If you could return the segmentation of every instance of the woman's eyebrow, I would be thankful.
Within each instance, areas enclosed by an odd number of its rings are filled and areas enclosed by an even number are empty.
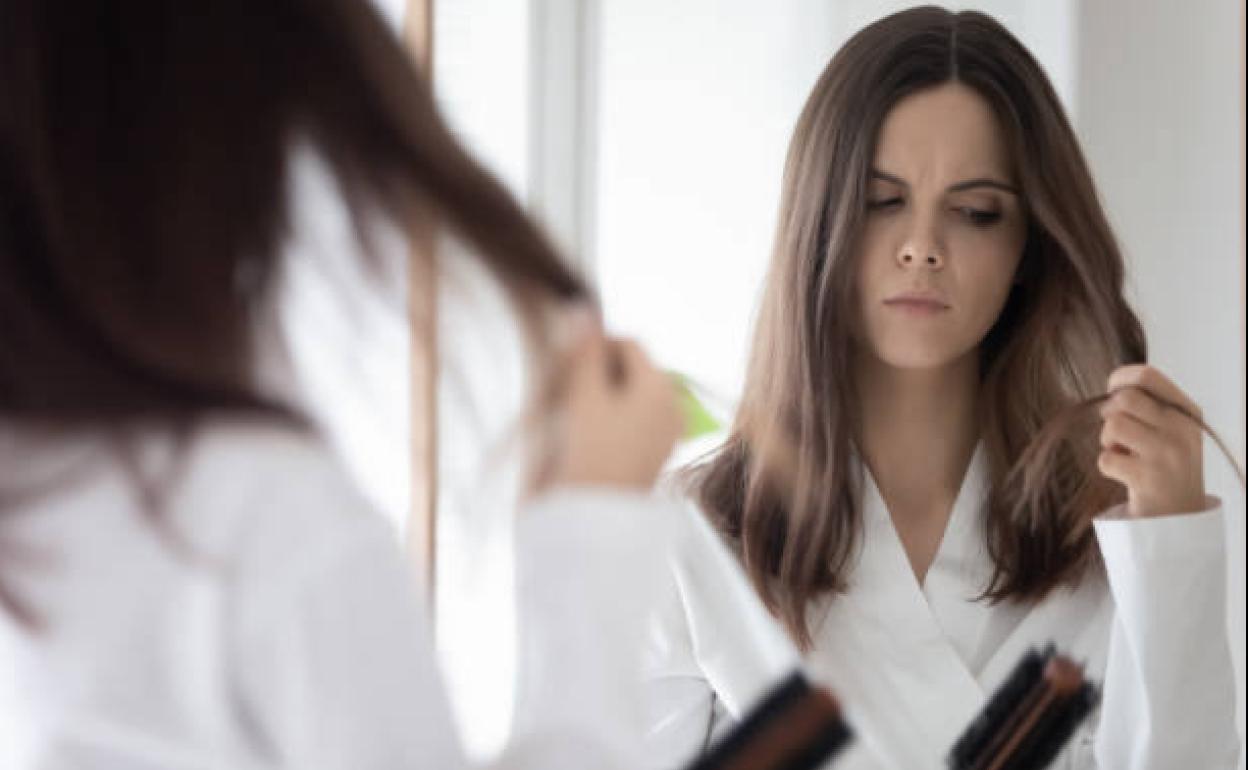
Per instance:
[[[1016,196],[1020,194],[1018,189],[1011,184],[987,177],[978,177],[953,184],[947,188],[947,192],[960,192],[975,188],[986,187],[1000,190]],[[873,168],[870,172],[870,177],[874,180],[884,181],[904,187],[909,187],[908,183],[897,175]]]
[[[976,178],[960,182],[950,186],[947,190],[949,192],[959,192],[975,188],[986,187],[1000,190],[1016,196],[1020,194],[1017,188],[1007,183],[984,177],[986,178]]]
[[[904,187],[909,187],[908,183],[900,177],[880,170],[873,167],[870,172],[871,179],[886,181]]]

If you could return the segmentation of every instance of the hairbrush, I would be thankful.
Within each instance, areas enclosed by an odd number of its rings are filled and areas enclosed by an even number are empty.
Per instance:
[[[759,703],[751,709],[733,730],[711,746],[688,770],[813,770],[821,766],[851,741],[852,733],[844,721],[837,701],[824,690],[811,686],[801,672],[795,672],[782,681]]]
[[[1041,651],[1032,650],[1027,653],[954,745],[948,758],[949,770],[1039,770],[1050,763],[1099,701],[1099,690],[1084,678],[1082,667],[1057,652],[1052,644]]]

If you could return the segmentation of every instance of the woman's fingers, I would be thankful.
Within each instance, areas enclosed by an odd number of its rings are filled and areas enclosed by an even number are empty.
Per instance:
[[[1168,439],[1190,453],[1200,453],[1202,446],[1202,426],[1191,417],[1200,417],[1200,408],[1165,375],[1151,367],[1139,365],[1118,368],[1110,378],[1111,385],[1118,384],[1100,410],[1104,418],[1117,414],[1124,414],[1157,429],[1164,439]]]
[[[1158,429],[1139,420],[1129,413],[1118,412],[1109,414],[1104,421],[1100,437],[1101,446],[1105,449],[1119,448],[1134,455],[1152,455],[1153,449],[1162,441]]]
[[[1166,406],[1141,388],[1133,386],[1125,386],[1112,393],[1101,407],[1101,415],[1106,418],[1115,414],[1123,414],[1155,428],[1162,428],[1168,425],[1171,417]]]
[[[637,342],[630,339],[619,339],[610,341],[610,349],[609,372],[612,382],[623,385],[628,386],[644,375],[648,369],[652,368],[648,358]]]
[[[1133,364],[1120,367],[1113,372],[1108,379],[1107,390],[1112,394],[1116,394],[1120,389],[1131,386],[1140,388],[1155,398],[1179,408],[1192,416],[1200,418],[1202,414],[1198,405],[1168,377],[1159,370],[1147,364]]]
[[[1188,415],[1199,416],[1200,410],[1193,401],[1166,376],[1151,366],[1133,365],[1119,368],[1110,376],[1108,384],[1111,394],[1101,408],[1104,421],[1100,435],[1101,452],[1097,465],[1105,476],[1124,485],[1128,493],[1128,514],[1138,516],[1162,515],[1200,510],[1204,503],[1202,428]]]
[[[568,377],[569,384],[562,403],[561,440],[551,479],[555,483],[633,487],[648,487],[654,482],[681,432],[681,421],[674,386],[653,364],[635,341],[599,337],[588,342],[568,363],[572,370]]]
[[[1130,494],[1138,487],[1139,461],[1137,457],[1115,448],[1109,448],[1102,451],[1098,459],[1098,468],[1103,475],[1125,486]]]
[[[582,391],[604,388],[608,382],[608,360],[611,354],[609,341],[598,334],[590,334],[580,341],[569,362],[569,372],[570,386],[573,391]]]

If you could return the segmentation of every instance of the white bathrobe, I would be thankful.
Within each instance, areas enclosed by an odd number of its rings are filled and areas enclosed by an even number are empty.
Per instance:
[[[438,667],[429,620],[391,525],[409,505],[408,356],[401,235],[383,220],[372,222],[378,281],[370,285],[350,218],[329,169],[317,153],[301,143],[291,155],[292,214],[280,308],[258,325],[257,378],[263,389],[307,411],[320,435],[304,437],[236,421],[208,420],[177,466],[159,435],[139,441],[147,474],[166,483],[169,496],[159,513],[190,551],[165,538],[139,505],[138,488],[110,447],[88,431],[38,446],[0,421],[0,535],[37,556],[29,565],[0,545],[0,577],[47,619],[47,632],[33,635],[0,609],[0,770],[249,770],[287,768],[302,770],[456,770],[469,766]],[[642,493],[605,488],[554,489],[516,514],[517,694],[511,746],[492,768],[635,768],[642,739],[640,651],[675,508]],[[448,442],[465,425],[442,426]]]
[[[38,634],[0,611],[0,768],[7,770],[403,770],[461,770],[468,766],[437,667],[427,615],[390,527],[373,511],[337,462],[319,441],[268,428],[218,421],[205,425],[180,461],[154,434],[139,445],[144,472],[171,482],[156,524],[140,508],[135,480],[103,442],[88,435],[35,448],[0,428],[0,487],[9,492],[26,485],[42,490],[0,516],[0,532],[30,557],[0,559],[4,584],[26,600],[46,622]],[[492,768],[634,768],[641,735],[639,653],[655,575],[661,572],[663,533],[674,514],[642,493],[572,488],[552,491],[524,508],[517,529],[517,597],[522,618],[518,718],[512,747]]]
[[[819,601],[812,609],[814,648],[803,658],[762,605],[723,542],[692,503],[687,506],[687,530],[675,559],[665,608],[652,627],[648,663],[651,718],[650,751],[653,767],[676,767],[727,728],[783,674],[799,664],[840,698],[856,733],[855,744],[830,765],[837,769],[942,767],[952,744],[1025,652],[1050,642],[1085,665],[1088,676],[1103,685],[1103,700],[1052,766],[1077,769],[1235,768],[1240,747],[1235,722],[1235,686],[1226,628],[1224,513],[1214,498],[1207,511],[1139,520],[1125,519],[1116,508],[1096,518],[1095,530],[1106,572],[1088,577],[1074,591],[1060,590],[1037,604],[975,602],[991,576],[985,533],[986,461],[981,447],[974,455],[938,551],[922,585],[918,583],[876,484],[866,473],[863,540],[847,594]]]

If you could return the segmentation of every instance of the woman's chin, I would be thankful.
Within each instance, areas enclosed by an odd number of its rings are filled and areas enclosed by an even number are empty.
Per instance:
[[[933,371],[950,368],[963,360],[967,352],[955,346],[933,344],[931,340],[923,341],[916,341],[910,344],[900,345],[894,344],[885,349],[876,351],[877,359],[890,368],[908,371]]]

